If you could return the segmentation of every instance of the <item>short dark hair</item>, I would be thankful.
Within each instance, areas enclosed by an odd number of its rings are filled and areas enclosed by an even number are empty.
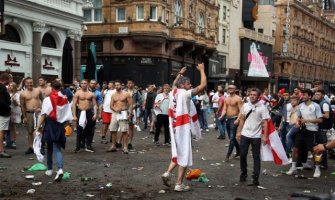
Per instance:
[[[61,86],[62,88],[62,83],[60,81],[56,80],[54,80],[51,85],[52,88],[56,90],[60,90]]]
[[[250,92],[257,92],[258,96],[262,95],[261,94],[261,90],[257,88],[252,88],[251,87]]]
[[[190,81],[190,78],[189,78],[185,76],[184,76],[180,78],[179,78],[177,82],[177,86],[179,89],[181,85],[186,83],[186,81]]]
[[[110,83],[115,84],[115,81],[112,81],[112,80],[107,83]]]
[[[0,80],[2,81],[9,80],[11,77],[9,73],[5,72],[0,75]]]
[[[312,90],[308,89],[304,89],[304,91],[303,89],[301,93],[305,94],[309,94],[307,95],[311,97],[313,96],[313,94]]]
[[[120,83],[122,86],[122,81],[120,80],[116,80],[115,79],[114,84],[116,83]]]
[[[42,80],[46,81],[46,78],[42,76],[41,76],[37,79],[44,79]]]
[[[81,82],[83,81],[87,81],[85,82],[89,83],[88,79],[82,79]]]
[[[320,89],[315,92],[319,92],[323,95],[325,95],[325,91],[322,89]]]
[[[32,77],[26,77],[24,80],[24,84],[25,84],[27,80],[32,80]]]
[[[129,79],[128,77],[127,82],[130,81],[134,83],[136,82],[132,79],[130,77]]]
[[[218,93],[223,95],[224,93],[224,91],[222,90],[218,90]]]
[[[293,89],[298,89],[300,92],[302,90],[301,87],[296,87]]]
[[[312,84],[317,85],[321,85],[323,83],[320,81],[316,81]]]

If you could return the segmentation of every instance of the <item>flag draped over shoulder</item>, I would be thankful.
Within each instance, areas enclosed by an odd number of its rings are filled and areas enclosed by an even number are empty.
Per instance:
[[[71,121],[72,119],[72,115],[71,106],[67,99],[67,97],[60,92],[55,90],[53,90],[51,94],[43,100],[42,109],[41,114],[46,114],[50,118],[60,123],[63,123],[67,121]]]
[[[175,89],[170,93],[169,112],[169,126],[171,139],[172,161],[183,167],[192,166],[192,149],[191,140],[193,135],[198,139],[202,138],[201,137],[200,127],[197,114],[196,109],[191,99],[191,95],[187,93],[188,91],[181,89]]]
[[[261,157],[262,161],[273,161],[277,165],[284,165],[289,164],[289,162],[285,150],[277,132],[271,119],[269,120],[268,121],[268,144],[264,145],[261,146]]]

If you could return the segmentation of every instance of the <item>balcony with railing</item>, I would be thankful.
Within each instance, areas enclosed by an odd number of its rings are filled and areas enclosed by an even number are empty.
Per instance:
[[[82,8],[83,2],[80,0],[27,0],[41,5],[49,7],[66,12],[82,16]]]

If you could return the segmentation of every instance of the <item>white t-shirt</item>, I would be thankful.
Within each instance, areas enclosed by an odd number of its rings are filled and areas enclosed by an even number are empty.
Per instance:
[[[322,114],[321,109],[319,105],[313,102],[308,106],[307,107],[306,103],[301,103],[297,111],[297,116],[306,119],[315,119],[322,118]],[[310,131],[318,131],[318,123],[305,123],[306,125],[306,129]]]
[[[286,104],[287,108],[286,106],[287,111],[286,109],[287,113],[287,118],[286,122],[289,123],[290,123],[290,117],[293,110],[292,104],[290,103]]]
[[[213,95],[212,100],[213,104],[212,105],[213,108],[218,108],[218,101],[219,99],[218,92],[217,92]],[[217,102],[214,102],[215,101]]]
[[[265,120],[270,119],[269,113],[266,107],[261,103],[259,102],[254,105],[250,103],[244,103],[243,107],[241,108],[241,112],[245,118],[251,109],[252,111],[249,116],[245,121],[241,134],[246,137],[251,138],[261,138],[262,132],[262,121]]]
[[[103,107],[103,111],[108,113],[112,113],[112,111],[110,107],[111,99],[112,95],[117,91],[114,89],[112,90],[108,90],[104,97]]]

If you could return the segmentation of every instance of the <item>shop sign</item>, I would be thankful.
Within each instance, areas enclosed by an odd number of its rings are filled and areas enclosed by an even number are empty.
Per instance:
[[[20,66],[19,61],[18,63],[17,58],[12,55],[12,56],[9,54],[7,54],[7,60],[4,62],[6,67],[7,66],[14,67],[12,66],[18,67]]]

